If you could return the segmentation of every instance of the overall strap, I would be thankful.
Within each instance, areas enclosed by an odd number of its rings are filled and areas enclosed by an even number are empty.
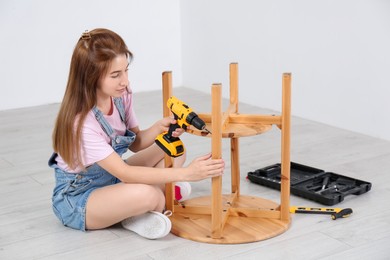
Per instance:
[[[95,106],[92,109],[92,110],[94,113],[97,120],[106,134],[112,139],[114,138],[114,132],[112,128],[109,124],[104,117],[103,113]]]
[[[113,129],[112,128],[104,117],[103,113],[95,106],[91,109],[94,113],[97,120],[100,124],[105,133],[112,139],[115,138]],[[119,112],[121,120],[126,124],[126,120],[125,111],[122,98],[114,98],[114,102],[116,107]]]
[[[119,111],[122,122],[124,122],[126,126],[126,117],[125,110],[123,102],[123,100],[120,96],[119,98],[114,98],[115,107],[116,106],[118,111]]]

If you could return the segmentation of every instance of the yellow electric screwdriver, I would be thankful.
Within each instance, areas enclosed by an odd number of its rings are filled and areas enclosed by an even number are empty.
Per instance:
[[[156,144],[170,156],[173,157],[178,157],[184,154],[185,150],[184,146],[181,140],[177,137],[173,137],[172,134],[177,128],[183,128],[185,131],[190,124],[199,130],[205,131],[211,133],[210,131],[206,129],[206,125],[204,121],[186,104],[184,102],[173,96],[168,99],[167,104],[168,107],[171,111],[177,124],[171,124],[168,132],[165,132],[157,136],[155,140]]]

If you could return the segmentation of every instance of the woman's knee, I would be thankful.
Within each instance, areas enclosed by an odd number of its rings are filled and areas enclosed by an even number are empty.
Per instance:
[[[161,189],[157,186],[152,185],[140,184],[140,185],[139,189],[137,193],[139,194],[140,203],[145,204],[143,205],[151,210],[155,210],[161,208],[161,205],[165,205],[165,195]]]
[[[133,155],[130,157],[126,159],[126,163],[130,165],[137,166],[156,167],[157,164],[164,160],[164,156],[165,154],[162,149],[155,144],[152,144],[152,145],[148,147],[143,150],[137,152]]]
[[[181,156],[174,158],[173,162],[173,166],[174,168],[178,168],[183,167],[184,163],[185,163],[187,154],[185,150],[184,152]]]

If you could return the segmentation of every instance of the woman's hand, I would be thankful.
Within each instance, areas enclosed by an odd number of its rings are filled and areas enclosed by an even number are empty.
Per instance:
[[[211,159],[211,153],[194,159],[186,169],[185,176],[184,175],[185,181],[197,181],[208,178],[220,176],[222,175],[224,170],[225,164],[223,159]]]
[[[156,123],[161,130],[161,132],[165,132],[169,131],[169,126],[172,124],[176,124],[177,122],[176,120],[171,117],[166,117],[160,120]],[[172,134],[173,137],[178,137],[186,131],[182,128],[176,128],[174,132]],[[189,127],[190,126],[186,127],[189,128]]]
[[[130,147],[130,151],[137,152],[143,150],[150,146],[154,143],[156,137],[160,134],[164,132],[168,132],[170,124],[176,124],[177,121],[171,117],[166,117],[162,119],[155,122],[152,126],[145,130],[141,130],[137,127],[129,129],[138,135],[134,143]],[[181,128],[177,128],[172,134],[173,137],[178,137],[186,131]]]

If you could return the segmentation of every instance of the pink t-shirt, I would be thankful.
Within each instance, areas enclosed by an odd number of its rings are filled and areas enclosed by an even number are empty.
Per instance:
[[[93,111],[91,110],[87,115],[82,130],[81,157],[83,165],[87,167],[99,161],[104,159],[114,152],[109,136],[105,133],[100,124],[97,120]],[[104,115],[104,117],[117,135],[124,135],[126,130],[138,126],[138,121],[133,109],[133,101],[132,94],[127,92],[122,96],[126,117],[126,126],[122,121],[118,110],[113,101],[113,113],[110,115]],[[60,153],[56,159],[57,164],[62,170],[75,173],[79,172],[83,169],[80,166],[75,169],[71,169],[63,160]]]

